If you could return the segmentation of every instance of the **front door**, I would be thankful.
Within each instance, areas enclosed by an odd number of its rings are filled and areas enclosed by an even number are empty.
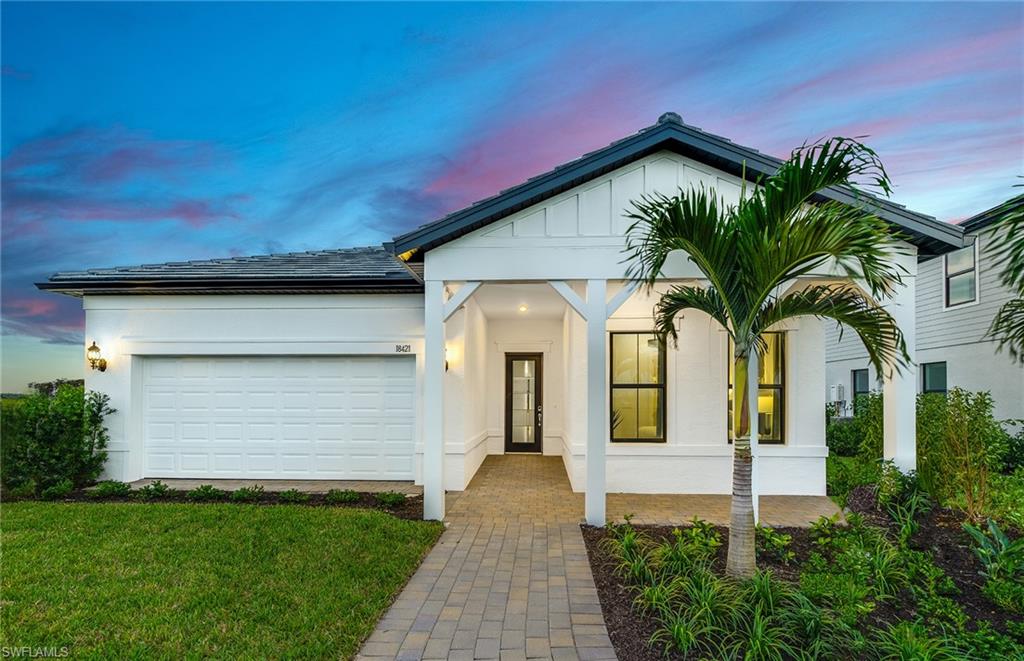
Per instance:
[[[542,354],[534,353],[506,353],[505,426],[505,452],[542,452],[542,429],[543,412],[542,385]]]

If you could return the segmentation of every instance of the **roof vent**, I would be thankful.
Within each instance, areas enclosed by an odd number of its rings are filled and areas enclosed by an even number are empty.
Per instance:
[[[671,123],[681,124],[683,123],[682,119],[680,115],[674,112],[666,112],[661,115],[658,119],[658,124]]]

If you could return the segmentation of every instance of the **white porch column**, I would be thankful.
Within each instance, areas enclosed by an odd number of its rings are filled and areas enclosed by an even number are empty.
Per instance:
[[[444,385],[444,353],[445,349],[444,330],[444,299],[443,282],[427,280],[425,284],[425,301],[424,326],[425,336],[423,390],[423,437],[424,441],[423,462],[424,520],[443,520],[445,510],[443,429],[444,409],[443,395]]]
[[[912,362],[899,373],[887,367],[883,374],[883,394],[884,438],[883,457],[894,462],[904,473],[916,469],[916,402],[917,390],[916,337],[915,285],[916,277],[910,276],[904,278],[904,286],[898,288],[892,297],[882,304],[894,318],[903,335]]]
[[[585,518],[590,525],[601,526],[606,523],[606,447],[608,434],[607,413],[608,394],[606,369],[607,321],[606,299],[607,285],[606,280],[587,280],[586,316],[587,330],[587,420]]]

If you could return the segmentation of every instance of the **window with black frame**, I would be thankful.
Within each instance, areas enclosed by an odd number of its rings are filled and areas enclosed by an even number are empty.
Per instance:
[[[947,367],[946,362],[921,363],[922,383],[922,393],[932,393],[947,394]]]
[[[785,378],[785,334],[781,332],[770,332],[763,335],[768,348],[759,361],[758,422],[758,442],[769,444],[784,444]],[[727,424],[729,441],[733,441],[732,415],[734,392],[734,371],[733,346],[731,338],[728,345],[728,399]]]
[[[852,384],[851,397],[850,401],[855,409],[859,397],[868,395],[870,393],[869,376],[869,369],[857,369],[851,371],[851,378]]]
[[[975,302],[977,298],[976,246],[972,245],[965,248],[948,253],[944,258],[944,279],[946,307],[953,307]]]
[[[654,333],[614,332],[610,334],[611,436],[612,442],[665,442],[666,375],[664,338]]]

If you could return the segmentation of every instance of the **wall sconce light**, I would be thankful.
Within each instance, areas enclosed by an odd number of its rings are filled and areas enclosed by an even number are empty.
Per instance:
[[[522,304],[518,307],[518,311],[521,313],[525,313],[528,311],[528,307],[526,304]]]
[[[100,372],[104,372],[107,366],[107,360],[101,357],[101,350],[94,341],[87,349],[87,358],[91,368]]]
[[[446,372],[450,371],[449,370],[448,349],[446,346],[445,351],[445,359],[444,364],[445,372]]]

